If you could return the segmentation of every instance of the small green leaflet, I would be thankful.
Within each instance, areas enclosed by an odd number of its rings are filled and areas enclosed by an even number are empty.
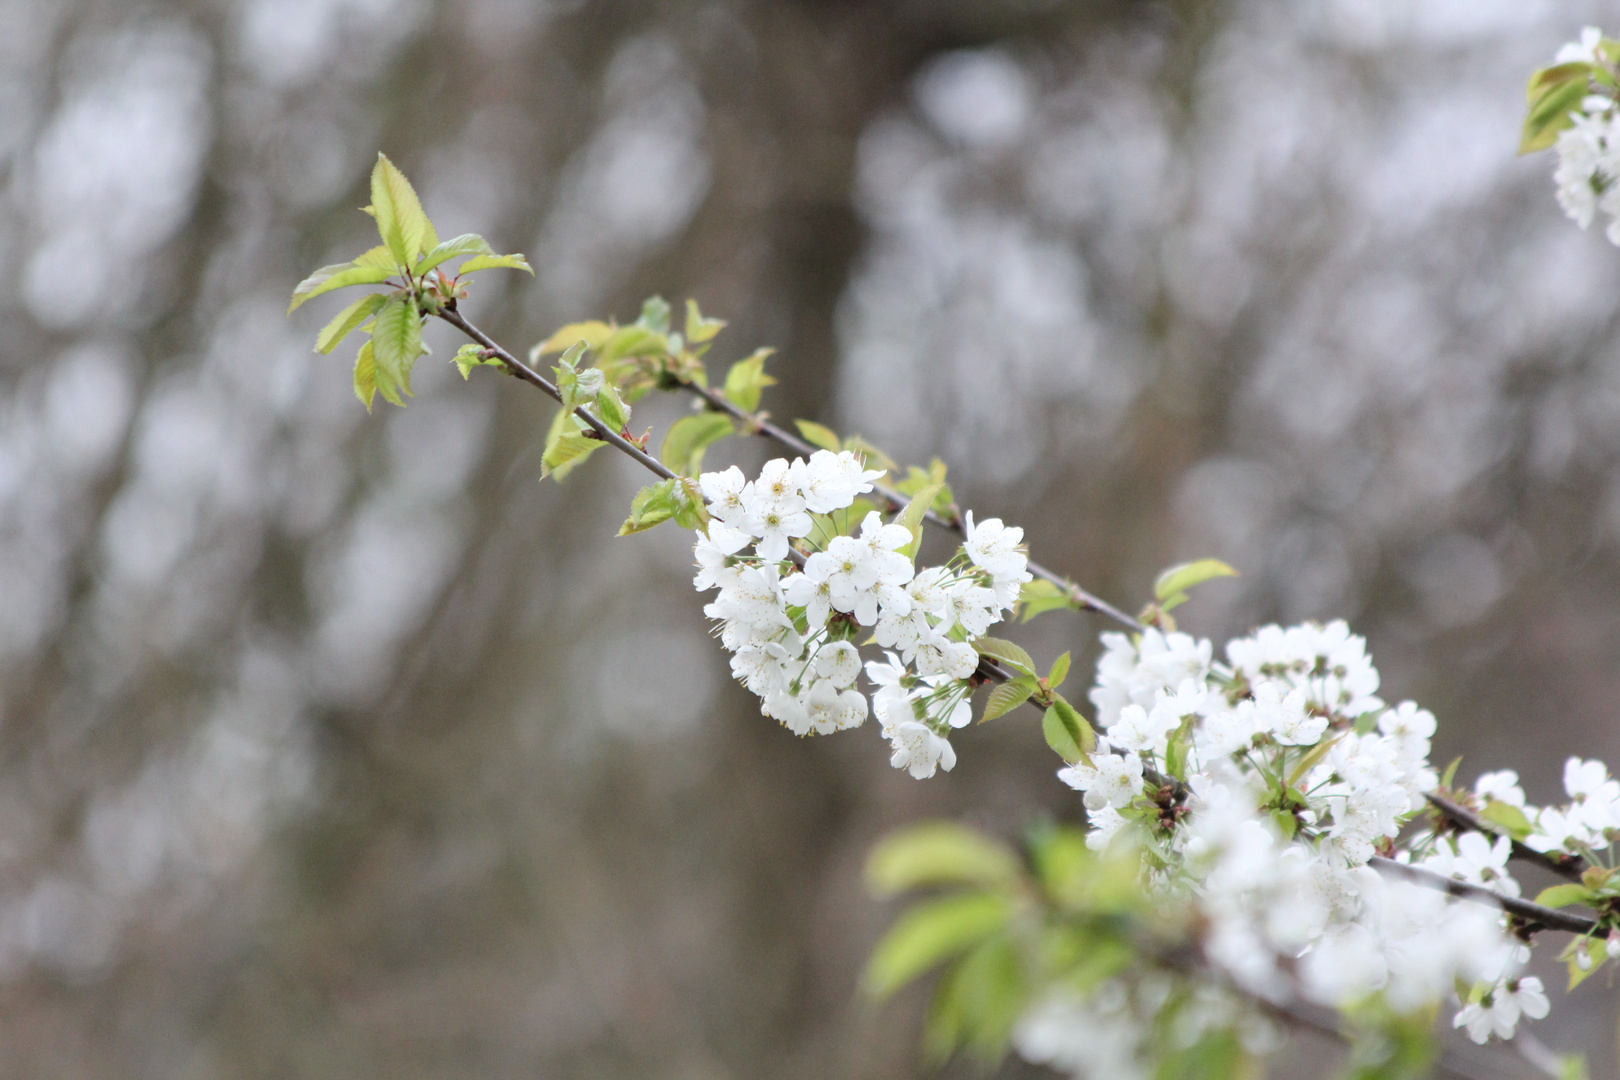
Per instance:
[[[506,365],[496,356],[484,356],[484,350],[478,344],[466,343],[459,348],[452,361],[459,369],[464,379],[469,378],[471,369],[476,366],[489,366],[501,368]]]
[[[438,239],[431,223],[425,214],[416,193],[410,183],[385,155],[379,153],[371,178],[372,209],[381,238],[399,267],[411,267],[421,253],[438,245]]]
[[[353,382],[354,390],[357,397],[370,413],[377,385],[373,343],[369,338],[361,344],[354,367]]]
[[[971,643],[979,655],[993,658],[1012,665],[1027,675],[1035,675],[1036,669],[1034,661],[1023,648],[1012,642],[989,636],[983,636],[974,639]]]
[[[1015,709],[1031,697],[1038,688],[1038,682],[1033,676],[1025,675],[995,687],[988,696],[985,708],[980,718],[981,723],[995,719]]]
[[[1225,563],[1215,559],[1202,559],[1171,567],[1160,574],[1155,583],[1154,591],[1161,610],[1167,612],[1187,600],[1187,590],[1213,578],[1239,575],[1236,571]]]
[[[344,309],[327,324],[317,337],[315,351],[328,355],[350,332],[357,328],[376,312],[385,302],[385,295],[373,293],[362,297]]]
[[[686,306],[685,337],[691,345],[700,345],[710,341],[727,325],[725,320],[703,317],[695,300],[687,299]]]
[[[837,453],[842,447],[836,434],[830,429],[820,424],[807,420],[795,420],[795,424],[803,438],[814,446]]]
[[[506,268],[519,269],[534,274],[533,270],[523,254],[491,255],[477,255],[463,263],[458,269],[458,275],[464,275],[491,268]]]
[[[555,352],[559,352],[578,342],[584,342],[587,348],[593,350],[598,349],[614,333],[614,328],[605,322],[590,321],[567,324],[531,350],[529,356],[531,363],[537,363],[542,356]]]
[[[377,313],[372,335],[377,373],[377,389],[387,401],[397,405],[402,404],[400,392],[410,396],[410,371],[416,360],[423,352],[421,337],[421,318],[411,298],[397,294],[386,298]]]
[[[954,884],[993,887],[1013,884],[1019,874],[1018,861],[1012,853],[980,832],[952,822],[938,821],[919,825],[890,834],[873,849],[866,862],[866,880],[873,893],[880,896],[889,896],[911,889]]]
[[[356,265],[352,262],[324,267],[316,271],[297,286],[288,309],[289,314],[308,300],[333,290],[355,284],[376,284],[385,282],[392,274],[392,269]]]
[[[632,500],[630,515],[619,530],[618,535],[624,536],[647,530],[675,516],[677,508],[674,479],[667,479],[640,489]]]
[[[1510,804],[1493,799],[1488,801],[1481,815],[1484,820],[1498,826],[1513,839],[1523,842],[1533,830],[1531,823],[1521,809]]]
[[[775,384],[777,380],[763,373],[765,360],[776,351],[770,348],[760,348],[748,357],[733,364],[729,370],[721,393],[730,401],[745,412],[754,412],[758,408],[762,390],[766,387]]]
[[[899,516],[897,523],[908,529],[912,538],[906,546],[900,549],[900,553],[914,560],[920,547],[923,533],[922,526],[927,512],[943,485],[935,484],[923,488],[914,494],[911,500]]]
[[[665,437],[660,454],[662,462],[672,470],[683,475],[694,476],[700,472],[704,453],[708,446],[734,433],[734,422],[724,414],[707,412],[678,419],[670,428]]]
[[[1587,94],[1594,69],[1590,64],[1577,61],[1540,69],[1531,75],[1526,92],[1528,109],[1521,133],[1520,155],[1552,147],[1561,131],[1571,126],[1570,113],[1580,111],[1581,101]]]
[[[1570,883],[1551,886],[1541,891],[1534,902],[1542,907],[1561,908],[1575,904],[1590,905],[1593,899],[1591,891],[1581,884]]]
[[[1051,610],[1065,609],[1078,610],[1080,606],[1063,588],[1051,582],[1037,579],[1024,584],[1020,590],[1019,604],[1022,612],[1021,621],[1026,623],[1037,616]]]
[[[496,254],[484,238],[476,234],[469,234],[460,235],[437,245],[423,256],[414,269],[418,275],[424,274],[451,259],[462,256],[473,255],[492,256]]]
[[[1071,654],[1066,651],[1057,658],[1049,672],[1047,678],[1048,686],[1055,690],[1065,681],[1071,665]]]
[[[1043,733],[1050,747],[1071,765],[1088,759],[1096,744],[1096,736],[1089,724],[1061,695],[1057,695],[1052,706],[1043,715]]]
[[[995,893],[968,892],[921,903],[912,907],[897,921],[875,948],[862,980],[862,989],[868,997],[881,1000],[929,969],[961,953],[1003,929],[1013,909],[1009,898]]]

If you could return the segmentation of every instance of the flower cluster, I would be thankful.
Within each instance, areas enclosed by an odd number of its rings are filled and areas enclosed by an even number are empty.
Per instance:
[[[804,459],[768,461],[751,481],[736,466],[698,478],[712,520],[695,544],[697,590],[720,589],[704,613],[721,622],[719,638],[732,655],[731,672],[762,701],[762,712],[800,735],[829,733],[861,725],[871,712],[891,745],[891,764],[923,779],[956,763],[947,732],[969,723],[979,657],[971,643],[1016,604],[1022,584],[1030,580],[1020,530],[993,518],[976,524],[967,514],[964,543],[947,564],[915,569],[912,531],[868,510],[852,535],[849,510],[883,473],[865,470],[855,453],[822,451]],[[864,664],[873,691],[870,701],[855,685],[863,667],[854,639],[864,629],[887,651],[884,660]]]
[[[1612,244],[1620,245],[1620,168],[1620,111],[1614,98],[1604,94],[1589,94],[1581,100],[1579,110],[1570,114],[1571,125],[1560,133],[1555,144],[1558,162],[1555,173],[1557,199],[1567,215],[1584,229],[1590,226],[1596,212],[1600,211],[1610,220],[1605,233]],[[1597,27],[1586,27],[1579,43],[1566,44],[1555,57],[1558,64],[1573,63],[1602,64],[1599,52],[1603,36]]]
[[[1514,896],[1520,889],[1505,867],[1512,841],[1469,833],[1456,837],[1422,833],[1400,850],[1396,840],[1439,780],[1428,759],[1435,717],[1409,701],[1390,707],[1378,695],[1380,680],[1360,638],[1338,623],[1264,628],[1228,645],[1221,663],[1209,641],[1151,628],[1134,637],[1108,633],[1091,697],[1102,731],[1090,760],[1060,770],[1059,777],[1084,793],[1091,847],[1139,844],[1150,887],[1166,899],[1197,905],[1205,957],[1237,986],[1266,1000],[1297,996],[1338,1008],[1378,994],[1395,1013],[1410,1014],[1441,1001],[1458,985],[1472,986],[1454,1020],[1477,1039],[1511,1035],[1520,1016],[1545,1016],[1546,1000],[1536,979],[1517,977],[1527,951],[1506,933],[1502,912],[1385,876],[1368,864],[1377,853]],[[1620,785],[1584,762],[1570,767],[1571,809],[1526,810],[1557,824],[1547,842],[1573,817],[1585,828],[1620,826]],[[1482,776],[1479,790],[1518,807],[1524,802],[1511,773]]]

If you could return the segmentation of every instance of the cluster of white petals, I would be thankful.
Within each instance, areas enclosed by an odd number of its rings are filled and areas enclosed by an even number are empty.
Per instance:
[[[1389,707],[1378,695],[1380,680],[1361,640],[1342,621],[1325,625],[1269,626],[1227,645],[1222,663],[1209,641],[1150,628],[1135,636],[1107,633],[1091,697],[1101,731],[1090,760],[1060,770],[1059,777],[1084,793],[1090,847],[1131,844],[1141,850],[1147,886],[1166,900],[1196,905],[1204,957],[1237,987],[1268,1001],[1297,997],[1340,1008],[1377,996],[1399,1015],[1430,1008],[1465,987],[1454,1022],[1476,1039],[1511,1036],[1521,1016],[1544,1017],[1548,1006],[1539,981],[1518,974],[1529,951],[1509,934],[1502,911],[1382,874],[1368,862],[1377,853],[1510,896],[1521,892],[1506,866],[1513,842],[1505,836],[1402,831],[1440,782],[1428,759],[1435,717],[1410,701]],[[1599,763],[1571,761],[1565,777],[1571,803],[1566,807],[1528,808],[1512,772],[1482,775],[1472,801],[1481,808],[1493,801],[1517,807],[1536,830],[1529,842],[1545,850],[1585,854],[1620,833],[1620,786]],[[1026,1056],[1091,1076],[1098,1065],[1053,1033],[1053,1003],[1045,1002],[1025,1016],[1017,1043]],[[1077,1026],[1101,1023],[1111,1010],[1087,1003]],[[1109,1075],[1132,1075],[1122,1049],[1110,1052]]]
[[[966,523],[966,543],[946,565],[915,569],[910,530],[869,510],[851,535],[843,515],[882,473],[865,469],[856,454],[821,450],[806,460],[773,459],[750,481],[735,467],[698,478],[712,520],[693,547],[699,571],[693,581],[698,591],[720,590],[704,612],[720,622],[719,638],[732,655],[732,674],[762,701],[762,711],[799,735],[825,734],[857,726],[874,714],[891,746],[891,764],[921,779],[952,768],[956,759],[947,733],[968,723],[979,657],[971,643],[1016,604],[1022,583],[1029,581],[1021,531],[994,519]],[[886,650],[885,658],[864,663],[871,698],[855,686],[864,666],[854,640],[864,630]]]
[[[1620,159],[1620,109],[1613,97],[1594,93],[1583,98],[1579,111],[1571,113],[1572,126],[1561,132],[1555,144],[1557,159],[1555,182],[1558,201],[1567,215],[1585,230],[1599,211],[1608,218],[1606,234],[1611,243],[1620,245]],[[1579,43],[1566,44],[1555,57],[1558,64],[1573,62],[1602,63],[1598,50],[1603,35],[1597,27],[1586,27]]]

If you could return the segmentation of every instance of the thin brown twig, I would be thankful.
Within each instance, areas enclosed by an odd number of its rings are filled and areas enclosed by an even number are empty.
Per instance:
[[[1579,882],[1586,867],[1585,861],[1574,855],[1555,855],[1539,851],[1512,837],[1511,857],[1523,861],[1533,863],[1571,881]],[[1426,800],[1446,818],[1455,824],[1488,835],[1508,835],[1500,827],[1436,792],[1425,793]]]

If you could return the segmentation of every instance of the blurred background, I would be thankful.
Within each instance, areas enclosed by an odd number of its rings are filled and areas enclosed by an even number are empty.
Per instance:
[[[945,457],[962,504],[1025,526],[1035,557],[1133,611],[1164,564],[1209,554],[1241,569],[1177,613],[1195,633],[1229,636],[1268,620],[1345,617],[1369,637],[1391,701],[1415,696],[1440,716],[1436,762],[1466,755],[1459,776],[1517,766],[1534,800],[1555,799],[1566,754],[1620,758],[1620,251],[1559,215],[1548,156],[1514,157],[1526,75],[1613,7],[1574,0],[1174,0],[0,0],[0,240],[10,255],[0,360],[0,1076],[59,1078],[799,1078],[916,1076],[916,993],[876,1013],[853,1000],[861,960],[891,914],[861,891],[863,853],[888,828],[945,813],[1012,835],[1038,816],[1079,817],[1029,712],[959,735],[957,770],[923,783],[891,770],[875,729],[801,742],[759,715],[707,634],[680,531],[611,538],[642,476],[601,454],[561,486],[536,482],[549,401],[487,371],[456,379],[448,328],[432,327],[410,408],[362,411],[348,386],[352,345],[327,358],[309,350],[335,299],[282,315],[303,274],[369,246],[365,178],[379,148],[413,177],[443,236],[475,229],[540,272],[481,274],[463,311],[516,351],[580,317],[632,317],[653,291],[731,320],[714,361],[777,345],[769,409],[864,434],[907,463]],[[1536,1030],[1613,1074],[1616,994],[1595,978]],[[1017,633],[1039,658],[1077,650],[1072,696],[1082,699],[1101,622],[1061,612]],[[709,459],[755,466],[768,449],[732,440]],[[683,403],[648,401],[635,426],[667,426]]]

